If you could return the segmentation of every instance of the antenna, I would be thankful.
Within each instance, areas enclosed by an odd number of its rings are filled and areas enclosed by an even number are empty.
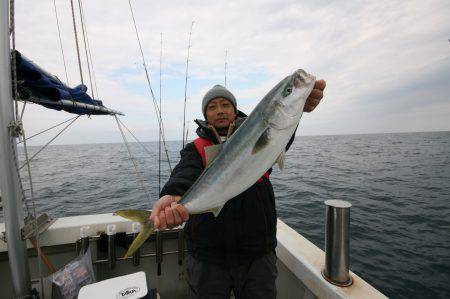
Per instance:
[[[187,91],[188,74],[189,66],[190,53],[191,43],[191,39],[193,26],[195,22],[196,21],[192,21],[189,34],[188,44],[187,53],[186,64],[185,83],[185,92],[184,105],[183,124],[183,139],[182,148],[186,147],[185,146],[185,135],[186,119],[185,121],[186,115],[186,111]]]
[[[227,56],[228,50],[226,50],[225,53],[225,57],[224,72],[224,84],[226,88],[227,86]]]

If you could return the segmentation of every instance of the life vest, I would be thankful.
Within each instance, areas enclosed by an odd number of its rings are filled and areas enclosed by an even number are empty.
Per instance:
[[[199,153],[202,159],[203,168],[204,167],[206,167],[206,160],[205,147],[207,147],[213,145],[213,142],[207,138],[199,137],[194,140],[194,144],[198,153]],[[259,182],[263,182],[263,177],[265,177],[269,180],[270,176],[269,172],[265,172],[263,176],[257,181]]]

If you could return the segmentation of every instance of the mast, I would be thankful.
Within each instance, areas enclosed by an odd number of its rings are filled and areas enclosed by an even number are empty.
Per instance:
[[[31,286],[29,266],[27,256],[26,242],[22,239],[21,230],[24,226],[24,220],[19,186],[17,165],[17,153],[16,138],[11,136],[9,126],[14,120],[11,77],[11,57],[9,35],[9,8],[7,0],[1,0],[0,3],[0,188],[2,191],[2,200],[3,206],[10,268],[14,293],[17,298],[31,294]]]

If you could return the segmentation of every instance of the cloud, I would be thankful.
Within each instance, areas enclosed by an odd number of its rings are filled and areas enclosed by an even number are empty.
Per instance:
[[[450,109],[446,103],[450,89],[447,84],[431,84],[436,81],[449,79],[450,47],[449,43],[450,5],[447,1],[409,1],[407,6],[403,1],[370,1],[360,2],[320,1],[312,3],[295,1],[179,1],[166,2],[132,1],[136,19],[155,94],[159,98],[159,63],[161,36],[163,48],[162,74],[163,111],[168,139],[180,139],[183,115],[185,66],[190,25],[194,20],[188,88],[187,120],[201,117],[200,105],[202,96],[212,85],[224,82],[225,50],[228,50],[227,73],[228,87],[237,95],[240,108],[249,112],[272,86],[299,66],[327,80],[326,98],[316,111],[303,117],[300,133],[308,135],[420,130],[450,130],[448,119]],[[142,67],[142,63],[127,1],[83,1],[99,94],[106,105],[126,113],[124,121],[136,130],[143,140],[158,140],[158,130]],[[45,69],[61,78],[65,78],[53,5],[51,1],[21,1],[16,3],[16,33],[18,49]],[[69,134],[62,135],[58,143],[80,143],[121,141],[111,118],[93,117],[90,121],[79,120]],[[69,2],[58,1],[57,6],[62,40],[70,85],[77,85],[80,81]],[[55,113],[30,104],[24,124],[32,130],[42,129],[71,116],[65,113]],[[34,144],[44,143],[46,138],[35,137]],[[426,109],[422,109],[424,96],[428,97]],[[82,58],[84,51],[79,33]],[[406,126],[412,119],[415,125]],[[87,71],[84,63],[85,81]],[[412,92],[417,87],[421,92]]]

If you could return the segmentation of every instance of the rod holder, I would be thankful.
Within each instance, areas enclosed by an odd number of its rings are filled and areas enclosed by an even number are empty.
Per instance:
[[[326,207],[325,220],[325,267],[322,271],[323,277],[330,283],[340,286],[350,286],[353,282],[353,281],[349,273],[349,233],[350,211],[351,204],[349,202],[340,200],[328,200],[324,202]]]
[[[140,231],[140,224],[139,222],[136,222],[132,223],[132,227],[133,241],[137,237]],[[133,255],[133,264],[134,266],[138,266],[140,263],[140,248],[138,248]]]
[[[156,255],[157,271],[157,275],[160,276],[161,274],[161,265],[163,258],[163,248],[162,233],[159,229],[156,233]]]
[[[178,233],[178,265],[182,265],[184,258],[184,229],[180,229]]]
[[[116,263],[116,254],[115,241],[116,229],[116,225],[114,224],[110,224],[106,226],[106,231],[108,238],[108,259],[109,269],[113,269],[115,267]]]
[[[78,254],[84,254],[87,250],[89,246],[89,233],[90,227],[88,226],[82,226],[80,229],[80,248]]]

